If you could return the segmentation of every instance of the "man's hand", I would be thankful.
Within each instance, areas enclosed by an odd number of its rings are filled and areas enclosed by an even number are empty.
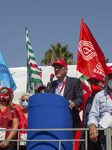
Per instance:
[[[98,138],[97,140],[98,133],[99,134],[98,130],[97,130],[95,125],[93,124],[92,123],[89,127],[89,136],[91,140],[91,141],[96,142],[97,142]]]
[[[75,105],[73,102],[74,101],[69,100],[69,105],[71,111]]]

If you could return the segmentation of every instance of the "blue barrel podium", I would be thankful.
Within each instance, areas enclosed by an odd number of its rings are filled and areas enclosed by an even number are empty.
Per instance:
[[[28,129],[57,129],[72,128],[72,115],[69,108],[69,101],[65,98],[56,94],[46,93],[41,93],[33,95],[29,98],[28,111]],[[37,140],[35,139],[42,140],[48,140],[67,139],[72,139],[72,131],[28,131],[27,139]],[[27,150],[59,150],[59,142],[57,141],[38,141],[34,142],[30,141],[32,142],[27,142]],[[73,143],[70,141],[62,141],[61,144],[61,150],[72,150]]]

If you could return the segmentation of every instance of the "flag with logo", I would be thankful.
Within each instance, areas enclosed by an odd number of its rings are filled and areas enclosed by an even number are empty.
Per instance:
[[[0,87],[6,87],[11,88],[14,92],[16,89],[17,88],[15,83],[9,70],[5,61],[1,52],[0,50]]]
[[[38,92],[37,91],[37,90],[39,86],[43,85],[40,75],[36,61],[33,51],[32,47],[30,43],[30,41],[28,35],[28,30],[26,26],[25,30],[26,36],[26,40],[27,56],[27,89],[26,91],[33,94]]]
[[[77,66],[77,70],[81,73],[87,77],[90,77],[93,73],[97,73],[103,75],[105,78],[106,66],[106,62],[105,57],[102,51],[96,41],[91,32],[85,23],[83,19],[82,20],[80,34],[80,36],[78,48]]]

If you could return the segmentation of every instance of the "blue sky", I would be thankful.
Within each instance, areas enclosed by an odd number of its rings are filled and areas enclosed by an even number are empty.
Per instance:
[[[0,3],[0,49],[6,62],[9,67],[18,67],[27,66],[27,62],[26,46],[25,31],[25,27],[27,27],[29,32],[29,37],[34,53],[38,65],[40,67],[41,61],[44,57],[44,53],[49,49],[51,44],[55,45],[59,42],[61,42],[62,46],[68,44],[68,48],[70,52],[72,52],[74,56],[73,60],[77,63],[78,46],[80,31],[82,17],[87,25],[91,31],[96,40],[103,52],[106,58],[109,58],[109,63],[112,63],[112,0],[1,0]]]

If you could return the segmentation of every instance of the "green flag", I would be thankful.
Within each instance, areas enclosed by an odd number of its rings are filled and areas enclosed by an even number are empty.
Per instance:
[[[26,38],[26,42],[27,56],[27,88],[26,92],[32,93],[34,93],[32,94],[37,93],[37,90],[40,85],[43,85],[40,75],[36,61],[33,51],[33,50],[32,48],[29,40],[27,27],[25,28]]]

